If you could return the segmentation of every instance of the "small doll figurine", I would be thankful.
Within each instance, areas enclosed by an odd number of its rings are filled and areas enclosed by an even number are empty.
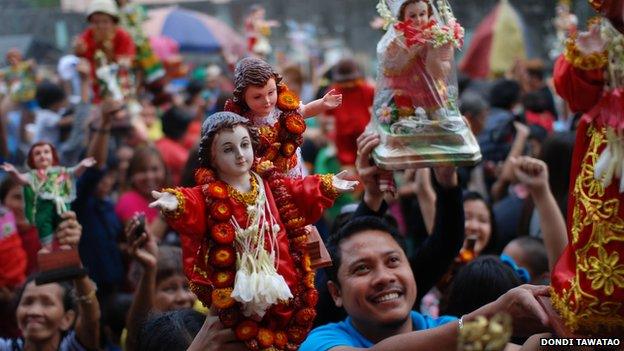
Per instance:
[[[373,106],[373,122],[371,126],[380,134],[382,143],[373,153],[374,160],[381,167],[388,170],[427,167],[441,164],[452,165],[472,165],[479,161],[481,156],[478,144],[461,115],[457,104],[458,92],[454,67],[454,51],[463,45],[464,30],[454,17],[447,0],[380,0],[377,6],[378,13],[386,20],[387,31],[377,45],[379,69]]]
[[[6,55],[6,59],[9,64],[9,66],[0,70],[0,75],[4,78],[11,97],[14,102],[22,104],[23,107],[31,110],[36,106],[35,97],[36,89],[35,68],[35,64],[34,60],[23,60],[22,54],[17,48],[11,48]]]
[[[258,58],[244,58],[238,62],[234,75],[234,99],[227,102],[225,109],[239,114],[249,119],[253,125],[259,128],[260,138],[260,143],[256,151],[258,158],[272,161],[280,171],[292,177],[301,177],[303,173],[303,163],[300,156],[300,146],[303,141],[302,135],[306,128],[304,119],[324,112],[339,106],[342,102],[342,95],[331,90],[321,99],[316,100],[304,105],[300,102],[298,97],[281,82],[282,78],[267,62]]]
[[[551,47],[549,54],[550,57],[553,61],[563,52],[566,39],[571,36],[576,35],[577,32],[578,20],[577,16],[571,12],[571,0],[559,0],[555,9],[556,17],[552,20],[556,33],[556,37],[554,42]]]
[[[143,24],[147,18],[147,14],[144,7],[136,3],[129,0],[115,0],[120,10],[120,22],[122,27],[131,35],[136,47],[136,62],[143,79],[148,85],[156,82],[160,79],[164,78],[165,74],[162,62],[155,54],[150,44],[149,39],[142,29]]]
[[[449,24],[439,23],[433,16],[433,7],[430,0],[419,0],[389,1],[396,8],[399,3],[396,22],[377,46],[380,60],[380,69],[386,86],[396,91],[394,101],[400,113],[409,113],[414,109],[419,107],[424,109],[431,115],[437,110],[446,106],[445,90],[448,85],[447,80],[451,72],[454,56],[454,48],[460,46],[463,39],[463,30],[453,18],[449,18]],[[447,38],[437,34],[449,31]]]
[[[97,162],[92,158],[83,159],[76,167],[68,168],[59,166],[59,160],[55,148],[51,144],[44,142],[37,142],[31,147],[28,156],[28,165],[31,170],[26,173],[19,173],[15,167],[8,163],[1,164],[0,168],[6,172],[17,181],[24,186],[25,204],[25,210],[28,220],[37,227],[42,247],[50,249],[53,241],[53,235],[57,225],[61,220],[60,215],[69,210],[69,206],[75,197],[75,179],[83,173],[87,168],[92,166]]]
[[[160,208],[169,224],[181,235],[184,258],[184,267],[193,291],[203,303],[219,316],[223,325],[234,330],[237,339],[246,342],[249,349],[296,349],[309,331],[315,316],[315,306],[318,296],[314,286],[314,273],[310,266],[310,258],[306,250],[307,233],[305,225],[315,222],[326,208],[330,207],[339,192],[352,191],[357,182],[342,179],[340,175],[316,175],[298,179],[287,178],[268,161],[259,163],[253,172],[254,156],[253,145],[258,144],[257,134],[248,119],[231,112],[219,112],[207,118],[203,125],[199,151],[200,166],[195,175],[198,187],[166,189],[162,192],[152,192],[156,200],[149,206]]]
[[[271,28],[279,26],[279,22],[272,20],[265,20],[266,11],[264,7],[260,5],[254,5],[250,8],[250,12],[248,16],[245,20],[245,29],[247,40],[248,52],[259,57],[267,57],[272,51],[268,38],[271,33]]]

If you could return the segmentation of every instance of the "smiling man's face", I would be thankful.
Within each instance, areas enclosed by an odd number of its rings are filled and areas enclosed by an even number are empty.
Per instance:
[[[341,261],[337,276],[340,286],[330,290],[337,306],[342,306],[351,317],[356,327],[370,328],[375,326],[386,327],[397,327],[408,321],[412,307],[415,302],[417,290],[414,276],[406,256],[403,250],[390,234],[379,230],[366,230],[355,234],[341,241],[339,248],[341,252]]]

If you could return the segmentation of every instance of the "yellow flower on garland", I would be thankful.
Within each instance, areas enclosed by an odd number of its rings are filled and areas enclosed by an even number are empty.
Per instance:
[[[620,288],[624,288],[624,265],[616,265],[619,261],[619,254],[615,251],[608,256],[606,250],[601,247],[598,250],[598,257],[590,257],[589,260],[590,268],[586,276],[592,281],[591,287],[595,290],[599,290],[604,288],[604,293],[609,297],[614,291],[614,286]]]

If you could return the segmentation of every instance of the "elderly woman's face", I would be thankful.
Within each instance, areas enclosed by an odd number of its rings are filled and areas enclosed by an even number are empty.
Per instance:
[[[18,325],[23,334],[26,341],[41,343],[51,339],[62,332],[67,330],[71,327],[74,317],[73,311],[65,311],[63,303],[63,287],[55,283],[40,285],[31,282],[26,285],[23,295],[20,300],[16,313]]]

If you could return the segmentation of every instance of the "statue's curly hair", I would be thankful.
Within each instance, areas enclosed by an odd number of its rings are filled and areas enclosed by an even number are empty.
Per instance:
[[[264,87],[270,79],[275,79],[275,83],[278,84],[282,81],[282,76],[269,64],[265,61],[261,59],[253,57],[242,58],[237,64],[234,73],[234,83],[235,87],[233,92],[234,98],[234,102],[238,104],[245,113],[249,108],[245,101],[244,96],[246,89],[251,86],[260,87]]]
[[[232,112],[217,112],[206,119],[203,124],[200,142],[198,151],[199,163],[199,167],[202,167],[210,169],[216,172],[212,164],[213,157],[212,152],[212,145],[215,138],[218,133],[225,129],[231,130],[238,125],[242,125],[248,130],[254,150],[256,150],[259,140],[257,130],[248,119]]]

